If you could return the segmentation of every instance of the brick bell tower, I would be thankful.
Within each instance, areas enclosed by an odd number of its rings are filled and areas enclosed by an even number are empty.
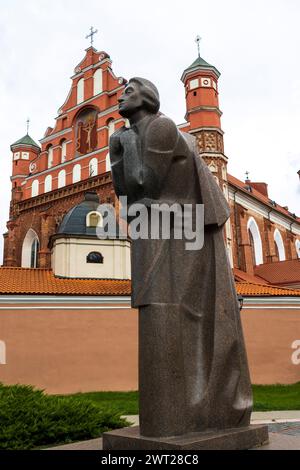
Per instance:
[[[220,74],[216,67],[205,61],[200,55],[200,39],[199,35],[196,39],[198,47],[198,57],[183,73],[181,79],[185,86],[186,108],[186,113],[185,118],[188,125],[186,129],[196,137],[200,154],[210,169],[227,200],[229,199],[228,192],[227,169],[227,163],[228,159],[225,155],[224,150],[223,132],[221,128],[221,119],[222,113],[219,107],[219,95],[218,82]],[[228,248],[228,254],[232,264],[232,255],[231,244],[232,242],[230,221],[228,221],[225,230],[226,241]]]
[[[23,137],[11,145],[12,157],[12,169],[11,178],[12,188],[9,220],[7,224],[8,231],[4,236],[4,266],[17,266],[16,255],[16,245],[19,234],[19,225],[17,221],[18,213],[18,202],[22,200],[24,184],[28,175],[35,169],[35,161],[40,153],[40,146],[28,135],[28,120],[27,125],[27,134]]]

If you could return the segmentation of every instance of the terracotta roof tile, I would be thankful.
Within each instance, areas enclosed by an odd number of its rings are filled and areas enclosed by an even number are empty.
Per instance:
[[[237,282],[236,285],[237,293],[243,296],[248,297],[269,297],[276,296],[300,297],[300,290],[296,290],[285,288],[267,285],[258,284],[254,283],[246,282]]]
[[[0,270],[0,294],[18,294],[63,295],[95,295],[112,296],[116,295],[120,296],[124,295],[129,296],[131,293],[131,284],[130,280],[123,280],[105,279],[101,280],[89,279],[67,279],[54,277],[52,270],[2,267]]]
[[[104,296],[131,296],[131,280],[122,280],[104,279],[100,280],[78,279],[70,279],[56,278],[51,270],[43,269],[11,268],[3,266],[0,270],[0,295],[77,295],[82,296],[87,295],[91,296],[95,295]],[[255,282],[243,281],[245,282],[236,282],[237,292],[244,296],[300,296],[300,290],[295,290],[267,285],[259,284]]]
[[[300,223],[300,218],[298,217],[294,218],[292,214],[286,209],[278,204],[277,203],[275,208],[271,203],[269,198],[258,191],[252,187],[252,191],[250,193],[246,188],[246,183],[229,174],[228,175],[228,182],[232,185],[238,188],[249,196],[259,200],[275,211],[279,212],[287,216],[294,221]]]
[[[270,263],[259,265],[255,267],[255,275],[259,276],[270,283],[279,285],[286,284],[291,284],[296,283],[300,284],[300,259],[296,259],[294,260],[290,260]]]
[[[266,280],[258,276],[252,275],[249,274],[241,270],[234,268],[234,277],[237,282],[249,282],[253,284],[269,284]]]

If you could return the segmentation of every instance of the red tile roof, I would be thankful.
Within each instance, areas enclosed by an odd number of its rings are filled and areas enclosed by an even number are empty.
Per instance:
[[[0,295],[43,295],[106,296],[131,296],[131,284],[130,280],[117,280],[105,279],[101,280],[75,279],[56,278],[51,270],[45,269],[36,269],[18,268],[2,267],[0,270]],[[295,290],[267,285],[260,284],[248,281],[236,282],[237,292],[244,296],[295,296],[300,297],[300,290]]]
[[[282,285],[287,284],[300,284],[300,258],[295,260],[290,260],[270,263],[259,265],[255,267],[255,275],[259,276],[268,282],[272,284]]]
[[[114,280],[106,279],[102,280],[78,279],[68,279],[55,277],[52,270],[2,267],[0,270],[0,294],[15,294],[24,295],[28,294],[47,295],[87,295],[92,296],[96,295],[103,296],[130,296],[131,292],[131,282],[128,280]]]
[[[256,189],[252,188],[252,190],[250,193],[246,188],[247,184],[244,182],[229,174],[228,175],[228,182],[232,185],[236,187],[240,190],[245,193],[249,196],[254,198],[265,204],[269,207],[273,209],[273,210],[281,213],[288,217],[294,221],[300,223],[300,218],[298,217],[294,218],[293,216],[288,210],[281,206],[276,203],[276,207],[273,206],[270,201],[270,200],[271,199],[264,195]]]
[[[270,297],[277,296],[275,297],[281,296],[296,297],[300,297],[300,290],[295,290],[286,288],[278,287],[267,285],[261,285],[248,282],[236,282],[237,293],[243,296],[248,297]]]
[[[258,276],[252,275],[249,274],[241,270],[234,268],[234,273],[235,281],[240,282],[249,282],[253,284],[261,284],[266,285],[264,284],[269,284],[266,280]]]

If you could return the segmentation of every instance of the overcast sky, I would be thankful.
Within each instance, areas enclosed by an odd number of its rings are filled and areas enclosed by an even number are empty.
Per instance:
[[[140,76],[150,79],[158,86],[161,97],[161,110],[179,124],[184,121],[185,108],[184,89],[180,79],[182,73],[197,57],[196,34],[202,37],[201,56],[220,70],[221,76],[219,80],[220,107],[223,112],[222,125],[225,135],[225,152],[229,159],[229,173],[244,180],[245,170],[249,170],[251,181],[268,181],[270,197],[299,215],[300,185],[297,173],[300,167],[300,0],[191,0],[187,2],[176,0],[132,0],[128,1],[74,0],[0,0],[0,102],[1,108],[0,147],[1,162],[0,181],[1,200],[0,223],[1,232],[6,231],[10,196],[11,151],[10,144],[26,134],[26,118],[31,117],[30,134],[36,141],[42,138],[47,126],[53,126],[58,109],[64,102],[71,85],[70,77],[75,67],[82,59],[89,44],[85,37],[92,25],[100,31],[95,37],[94,47],[110,53],[115,74],[122,77]],[[2,237],[0,243],[0,263],[2,259]]]

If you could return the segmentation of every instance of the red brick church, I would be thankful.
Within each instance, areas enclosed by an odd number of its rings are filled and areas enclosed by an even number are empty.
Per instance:
[[[75,69],[69,94],[58,111],[54,128],[48,127],[38,144],[28,134],[11,145],[12,155],[12,194],[9,219],[4,237],[4,261],[0,273],[0,333],[0,381],[31,383],[55,392],[94,390],[127,390],[137,388],[136,339],[136,312],[130,311],[130,243],[113,235],[106,241],[97,239],[96,230],[102,223],[98,204],[111,203],[118,210],[118,203],[113,189],[110,170],[109,137],[118,128],[127,124],[118,113],[118,99],[126,85],[126,79],[114,75],[110,56],[105,52],[99,52],[91,46]],[[271,198],[266,182],[241,181],[228,174],[219,104],[219,71],[199,56],[184,71],[181,78],[186,102],[185,122],[178,125],[181,130],[195,135],[202,156],[230,204],[232,214],[225,227],[225,237],[230,261],[234,271],[238,291],[245,299],[242,314],[252,377],[256,383],[292,382],[300,379],[300,339],[297,335],[300,323],[300,218]],[[266,327],[275,344],[264,341]]]
[[[96,191],[101,203],[106,202],[118,205],[111,183],[109,153],[109,136],[119,127],[124,126],[124,120],[118,114],[118,99],[126,83],[125,78],[114,76],[109,55],[105,52],[97,52],[93,47],[89,47],[83,60],[75,68],[69,95],[59,110],[54,128],[48,127],[39,145],[28,134],[11,145],[12,155],[12,195],[9,220],[7,224],[8,231],[4,236],[4,266],[51,268],[51,238],[56,232],[65,214],[82,200],[87,191]],[[200,154],[205,160],[230,203],[232,210],[231,220],[226,224],[226,238],[229,256],[235,269],[253,275],[258,266],[286,260],[295,260],[300,257],[300,218],[268,196],[268,184],[261,182],[241,181],[227,173],[227,157],[224,152],[224,147],[218,87],[219,71],[200,57],[183,72],[182,79],[186,101],[186,121],[178,126],[181,130],[192,133],[197,138]],[[260,274],[269,271],[259,267]]]

